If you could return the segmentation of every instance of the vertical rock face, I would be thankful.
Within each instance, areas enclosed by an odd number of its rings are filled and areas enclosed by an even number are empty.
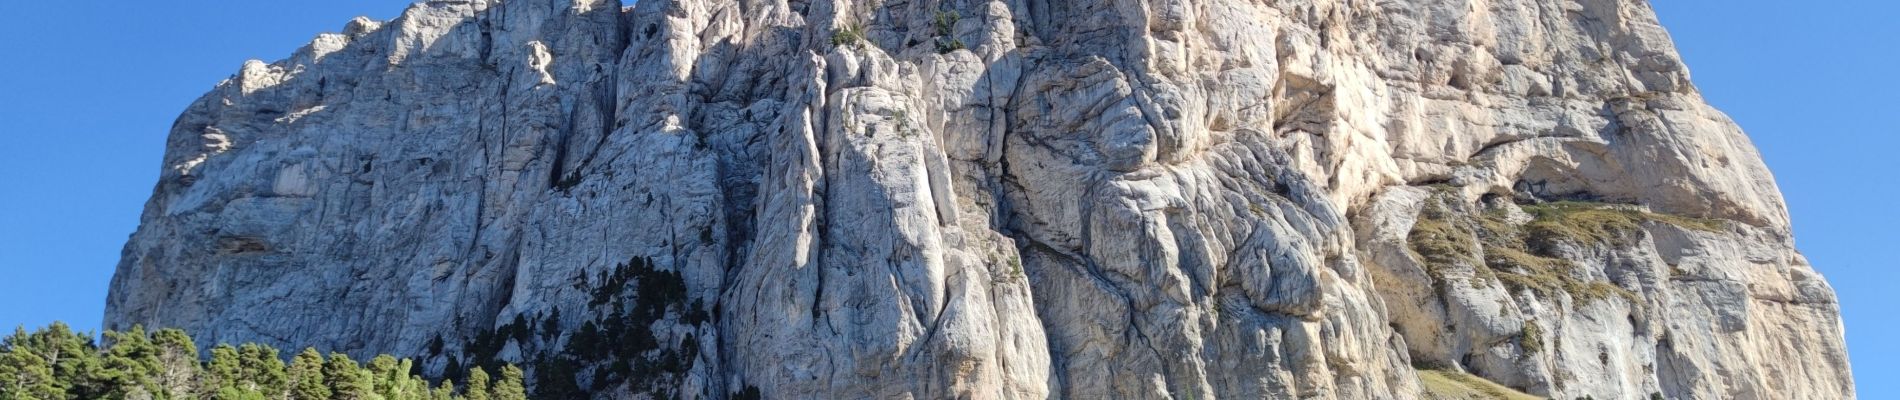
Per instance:
[[[1638,0],[1338,1],[1033,0],[793,1],[427,0],[385,23],[359,19],[275,63],[252,62],[184,112],[170,133],[163,174],[113,281],[106,324],[181,326],[209,339],[417,355],[434,374],[495,360],[528,364],[543,394],[630,398],[1156,398],[1427,398],[1414,368],[1462,370],[1529,393],[1561,398],[1840,399],[1854,396],[1834,294],[1794,249],[1785,208],[1770,174],[1738,127],[1702,101],[1647,3]]]

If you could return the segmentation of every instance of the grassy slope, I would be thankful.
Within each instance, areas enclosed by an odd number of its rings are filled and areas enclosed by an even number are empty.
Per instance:
[[[1432,370],[1419,370],[1418,374],[1425,389],[1427,399],[1434,400],[1542,400],[1542,398],[1526,394],[1472,375],[1450,371]]]

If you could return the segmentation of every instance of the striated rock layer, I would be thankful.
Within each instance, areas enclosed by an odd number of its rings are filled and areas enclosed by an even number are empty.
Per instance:
[[[106,324],[184,327],[208,339],[423,356],[430,374],[493,361],[529,364],[538,391],[615,398],[1243,398],[1406,399],[1429,397],[1415,367],[1465,371],[1529,393],[1560,398],[1848,399],[1854,396],[1834,293],[1794,249],[1785,207],[1770,174],[1740,129],[1701,100],[1652,10],[1643,0],[1207,1],[1167,0],[641,0],[427,0],[385,23],[360,18],[276,63],[252,62],[189,108],[171,130],[161,179],[113,280]]]

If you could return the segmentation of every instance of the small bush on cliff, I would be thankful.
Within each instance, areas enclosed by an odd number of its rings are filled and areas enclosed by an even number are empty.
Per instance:
[[[837,46],[856,45],[865,38],[865,34],[863,26],[855,24],[839,27],[834,31],[830,41],[833,46]]]
[[[1528,354],[1533,354],[1543,351],[1543,346],[1542,337],[1544,333],[1540,325],[1533,321],[1526,321],[1522,326],[1519,339],[1519,346]]]
[[[954,35],[954,26],[961,20],[961,14],[954,10],[940,10],[935,14],[934,23],[937,35],[942,36]]]

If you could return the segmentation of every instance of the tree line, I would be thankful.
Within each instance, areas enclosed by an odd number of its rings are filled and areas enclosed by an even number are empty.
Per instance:
[[[468,371],[462,387],[447,379],[434,386],[419,374],[413,361],[380,354],[363,365],[341,353],[325,355],[310,347],[286,360],[277,349],[260,344],[218,345],[205,356],[186,333],[172,328],[148,332],[140,326],[124,332],[105,332],[103,346],[89,334],[76,332],[62,322],[28,332],[23,326],[0,342],[0,400],[173,400],[196,399],[223,400],[527,400],[522,370],[512,365],[502,366],[498,378],[478,367]]]

